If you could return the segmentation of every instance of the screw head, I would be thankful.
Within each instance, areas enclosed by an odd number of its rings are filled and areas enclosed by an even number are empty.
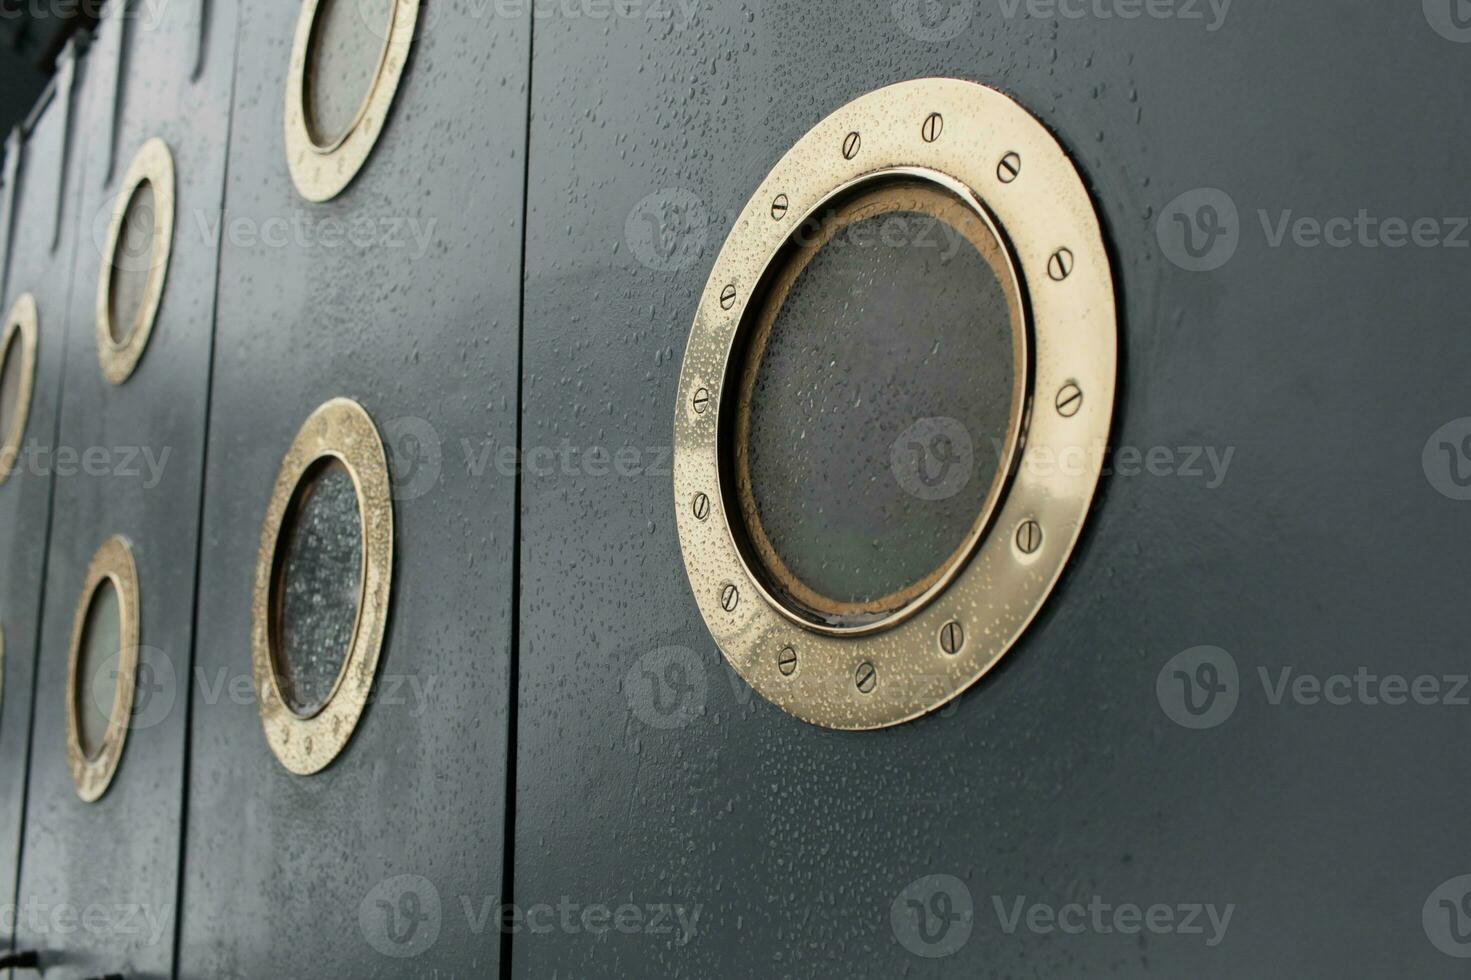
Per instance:
[[[1039,550],[1042,542],[1042,530],[1038,521],[1034,519],[1029,519],[1022,522],[1016,533],[1016,543],[1019,550],[1026,555],[1033,555]]]
[[[930,143],[937,141],[943,131],[944,123],[942,115],[937,112],[929,114],[922,127],[922,135],[925,142]]]
[[[723,290],[720,298],[720,302],[723,309],[730,310],[734,305],[736,300],[737,292],[736,288],[734,284],[729,284]]]
[[[1073,270],[1075,261],[1073,255],[1069,249],[1063,248],[1055,252],[1049,261],[1048,268],[1048,274],[1055,281],[1061,282],[1067,278]]]
[[[702,387],[696,391],[692,402],[694,410],[697,414],[704,414],[709,407],[711,395],[708,389]]]
[[[874,665],[870,662],[861,663],[855,673],[855,682],[859,691],[864,694],[870,694],[875,690],[877,681]]]
[[[956,621],[951,621],[941,628],[940,635],[940,644],[943,651],[947,654],[953,656],[959,653],[963,647],[965,639],[963,627]]]
[[[703,521],[709,516],[710,510],[710,500],[707,494],[703,492],[699,492],[693,497],[692,508],[693,514],[697,520]]]
[[[737,607],[739,600],[739,595],[737,587],[733,584],[725,584],[722,589],[720,599],[722,607],[728,612],[733,612]]]
[[[777,196],[773,202],[771,213],[773,218],[778,221],[782,220],[786,215],[790,206],[788,195],[783,193]]]
[[[843,155],[845,159],[852,160],[856,157],[861,147],[861,134],[855,131],[849,133],[845,139],[843,146]]]
[[[997,172],[998,179],[1004,184],[1009,184],[1013,182],[1020,176],[1021,168],[1021,159],[1018,153],[1009,152],[1002,159],[998,165]]]
[[[778,656],[778,665],[780,673],[784,676],[790,677],[795,673],[797,666],[797,654],[793,647],[788,646],[782,649]]]
[[[1062,417],[1067,418],[1074,417],[1079,411],[1083,402],[1083,394],[1077,382],[1068,382],[1058,392],[1055,403],[1057,410]]]

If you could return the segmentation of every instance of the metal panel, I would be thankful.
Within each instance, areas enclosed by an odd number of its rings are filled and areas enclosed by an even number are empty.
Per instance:
[[[1465,252],[1451,247],[1380,247],[1351,228],[1344,247],[1314,247],[1291,227],[1301,217],[1429,218],[1444,238],[1455,233],[1471,131],[1443,124],[1462,102],[1467,54],[1410,6],[1126,4],[1140,16],[1099,17],[1115,5],[767,1],[744,4],[613,4],[607,17],[550,15],[535,23],[524,366],[523,447],[555,461],[526,473],[523,495],[515,888],[522,921],[512,943],[517,976],[1450,975],[1458,968],[1429,939],[1436,886],[1465,872],[1463,715],[1455,707],[1273,700],[1280,675],[1464,676],[1463,550],[1471,514],[1447,476],[1422,473],[1421,448],[1440,425],[1466,413]],[[704,282],[732,219],[783,152],[824,115],[879,85],[927,75],[955,75],[1002,88],[1052,127],[1091,183],[1115,255],[1124,353],[1111,474],[1062,587],[1004,665],[945,713],[889,732],[855,735],[827,733],[783,715],[728,673],[695,608],[681,565],[666,461],[682,350]],[[1171,658],[1204,644],[1225,648],[1218,680],[1235,699],[1204,731],[1181,726]],[[1118,929],[1108,908],[1166,906],[1150,926]]]
[[[380,141],[351,185],[325,205],[305,202],[290,183],[283,143],[283,85],[298,8],[250,0],[242,12],[213,393],[197,644],[180,970],[185,977],[489,975],[498,971],[500,944],[492,912],[501,897],[515,477],[495,466],[496,453],[515,444],[522,201],[529,15],[498,16],[497,6],[455,1],[426,10]],[[384,437],[394,488],[394,564],[387,631],[370,705],[340,757],[315,776],[294,776],[271,754],[251,689],[251,598],[262,528],[281,463],[300,426],[317,407],[337,396],[360,402]]]
[[[78,128],[72,135],[73,152],[68,165],[61,162],[61,127],[68,121],[64,103],[53,99],[19,148],[25,160],[15,187],[14,231],[9,261],[9,285],[0,305],[7,312],[18,297],[28,292],[35,297],[39,318],[35,378],[26,430],[17,463],[0,490],[0,628],[4,631],[3,690],[0,694],[0,754],[8,763],[0,768],[0,889],[7,905],[13,900],[19,872],[32,718],[33,691],[52,500],[56,426],[79,210],[74,195],[81,179],[81,154],[75,149],[85,143],[85,133]],[[0,942],[11,943],[15,918],[7,918]],[[51,248],[59,206],[62,217],[60,240]]]
[[[110,65],[97,66],[79,120],[87,131],[107,135],[116,104],[119,164],[105,181],[106,145],[87,151],[87,179],[72,191],[80,205],[77,259],[66,332],[65,396],[60,410],[54,521],[45,598],[19,906],[20,945],[44,951],[48,976],[169,975],[173,968],[197,543],[220,216],[233,63],[232,30],[213,34],[205,71],[196,83],[189,78],[197,57],[197,28],[183,5],[138,5],[131,15],[128,95],[115,104]],[[130,540],[140,586],[141,639],[132,723],[115,778],[97,803],[82,803],[68,769],[66,722],[68,650],[75,609],[93,553],[115,533]],[[130,158],[153,136],[166,141],[175,160],[177,213],[163,301],[141,362],[125,384],[108,384],[101,375],[96,338],[96,297],[108,227]],[[233,4],[216,4],[221,23],[233,23]],[[117,57],[117,45],[100,45],[100,57]],[[125,26],[114,16],[101,29],[113,33]]]

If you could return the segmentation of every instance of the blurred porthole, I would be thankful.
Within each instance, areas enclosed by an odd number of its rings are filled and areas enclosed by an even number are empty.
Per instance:
[[[11,307],[0,330],[0,483],[4,483],[20,461],[34,384],[38,329],[38,313],[34,297],[25,293]]]
[[[175,209],[175,173],[172,155],[166,143],[156,137],[145,143],[133,160],[115,201],[105,243],[96,303],[96,343],[102,375],[111,384],[121,384],[134,373],[148,345],[163,298],[173,244]]]
[[[409,56],[421,0],[302,0],[286,81],[284,124],[288,165],[295,187],[304,198],[320,203],[339,194],[364,166],[382,132]]]
[[[258,555],[252,604],[252,660],[260,716],[271,749],[287,769],[302,776],[321,771],[346,747],[367,705],[384,637],[392,575],[393,519],[385,448],[375,424],[361,405],[347,399],[334,399],[317,408],[302,426],[285,455],[267,508]]]
[[[102,797],[116,774],[128,733],[136,677],[140,626],[139,581],[130,543],[117,535],[104,543],[94,556],[86,574],[74,618],[69,654],[66,715],[69,764],[78,796],[90,803]]]

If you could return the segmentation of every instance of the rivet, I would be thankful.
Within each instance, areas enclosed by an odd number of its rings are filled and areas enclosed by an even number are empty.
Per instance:
[[[694,497],[692,507],[694,516],[698,520],[703,521],[709,516],[710,508],[710,500],[707,494],[703,492],[699,492]]]
[[[1018,527],[1016,535],[1016,543],[1019,550],[1026,555],[1035,554],[1040,548],[1042,541],[1042,530],[1038,521],[1034,519],[1027,519]]]
[[[965,640],[963,627],[956,621],[951,621],[941,628],[940,635],[940,642],[942,650],[947,654],[953,656],[959,653],[963,646]]]
[[[1068,278],[1074,267],[1074,256],[1068,248],[1062,248],[1053,254],[1048,264],[1048,274],[1054,280],[1060,282]]]
[[[733,584],[726,584],[723,588],[721,594],[721,606],[728,612],[733,612],[737,607],[739,600],[739,595],[737,587]]]
[[[695,394],[693,400],[693,408],[697,414],[703,414],[708,409],[710,400],[710,393],[708,389],[701,387]]]
[[[861,136],[857,131],[849,133],[845,139],[843,146],[843,154],[845,159],[852,160],[856,157],[861,147]]]
[[[1005,184],[1013,183],[1019,176],[1021,171],[1021,158],[1016,152],[1009,152],[1002,159],[998,165],[997,172],[998,179]]]
[[[930,143],[936,142],[943,132],[944,124],[942,114],[935,112],[929,115],[923,124],[922,135],[925,142]]]
[[[720,298],[720,302],[723,309],[730,310],[735,304],[737,293],[734,283],[725,287]]]
[[[871,694],[876,689],[876,671],[872,662],[865,662],[859,665],[855,674],[855,682],[859,691],[864,694]]]
[[[773,218],[778,221],[782,220],[786,215],[789,209],[789,197],[785,194],[779,194],[773,202],[771,213]]]
[[[783,676],[791,676],[795,673],[797,666],[797,654],[793,647],[788,646],[782,649],[778,656],[778,666],[780,671]]]
[[[1058,392],[1055,403],[1057,410],[1062,417],[1071,418],[1079,412],[1083,399],[1083,395],[1078,384],[1074,382],[1068,382]]]

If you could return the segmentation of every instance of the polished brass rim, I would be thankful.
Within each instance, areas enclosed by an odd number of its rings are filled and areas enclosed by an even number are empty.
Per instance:
[[[153,138],[145,143],[133,160],[116,201],[103,255],[96,303],[95,326],[97,348],[102,374],[110,384],[121,384],[132,375],[147,347],[163,296],[172,249],[175,218],[175,170],[171,152],[163,139]],[[154,236],[144,297],[136,320],[125,333],[115,329],[111,312],[112,282],[116,257],[129,206],[144,183],[151,187],[154,204]]]
[[[344,750],[368,702],[385,633],[392,572],[393,520],[386,455],[379,433],[365,410],[353,400],[339,398],[322,405],[306,420],[284,458],[265,516],[258,555],[252,603],[252,666],[258,706],[267,741],[282,765],[299,776],[320,772]],[[347,470],[356,491],[362,531],[361,589],[354,628],[340,672],[326,701],[310,715],[298,714],[285,702],[278,677],[273,610],[279,573],[280,540],[292,504],[303,481],[322,460],[336,460]]]
[[[985,532],[1010,475],[1022,429],[1030,348],[1021,287],[1007,248],[980,203],[942,174],[908,168],[871,175],[855,186],[839,188],[813,211],[823,215],[838,199],[848,199],[823,220],[818,235],[792,249],[792,261],[773,260],[774,279],[752,299],[749,351],[733,367],[740,373],[734,411],[734,490],[740,513],[728,522],[739,544],[748,544],[758,561],[751,561],[744,549],[738,549],[747,572],[768,603],[803,626],[836,635],[856,635],[888,628],[917,611],[954,579]],[[965,236],[994,272],[1006,298],[1013,354],[1013,385],[1007,427],[1000,449],[997,469],[970,530],[958,547],[923,578],[895,592],[866,603],[842,602],[815,591],[792,572],[768,537],[759,515],[749,471],[750,406],[759,370],[774,324],[794,284],[820,250],[845,229],[866,219],[904,210],[915,211],[945,222]],[[833,617],[871,617],[862,626],[833,626],[814,619],[777,598],[758,569],[758,563],[779,580],[783,589],[816,614]],[[724,449],[719,462],[724,468]]]
[[[308,90],[307,63],[317,32],[316,17],[322,0],[303,0],[295,33],[287,79],[284,120],[286,154],[292,179],[300,195],[313,202],[325,202],[343,191],[366,162],[381,133],[404,70],[414,35],[421,0],[395,0],[376,71],[351,125],[343,135],[327,144],[318,143],[312,133],[307,105]]]
[[[782,158],[740,214],[716,262],[698,307],[684,361],[674,431],[674,492],[682,552],[696,602],[724,657],[761,695],[800,719],[837,730],[868,730],[899,724],[943,705],[987,673],[1018,640],[1051,593],[1074,549],[1096,489],[1111,421],[1117,370],[1117,324],[1112,275],[1099,221],[1080,174],[1047,128],[1010,98],[985,86],[955,79],[921,79],[865,94],[822,121]],[[739,503],[727,499],[722,477],[721,416],[738,410],[740,371],[732,368],[770,272],[794,229],[843,191],[874,181],[913,177],[930,180],[956,191],[990,221],[1016,270],[1031,334],[1022,422],[1012,461],[1001,461],[1009,476],[979,541],[925,600],[861,635],[824,630],[793,616],[769,595],[742,555]],[[1077,459],[1078,466],[1057,467],[1057,459]]]
[[[128,734],[137,668],[140,625],[138,576],[129,541],[120,536],[114,536],[104,543],[92,559],[75,613],[70,643],[66,706],[68,761],[76,791],[83,801],[94,802],[105,793],[116,773]],[[85,683],[90,679],[79,677],[80,658],[87,617],[96,593],[103,583],[110,581],[118,597],[121,624],[118,657],[118,678],[108,725],[96,753],[90,756],[84,751],[81,738],[78,707],[86,693]]]
[[[7,358],[15,354],[22,359],[13,418],[5,420],[5,430],[0,435],[0,485],[6,481],[17,464],[21,451],[33,393],[38,341],[38,309],[34,297],[28,293],[18,298],[7,315],[4,328],[0,335],[0,374],[5,370]]]

